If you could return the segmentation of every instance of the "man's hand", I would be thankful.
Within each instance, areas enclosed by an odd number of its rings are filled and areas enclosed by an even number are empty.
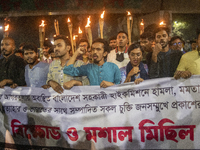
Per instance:
[[[10,86],[10,87],[14,89],[14,87],[15,89],[18,85],[15,83]]]
[[[52,86],[48,85],[43,85],[42,88],[44,89],[48,89]]]
[[[190,71],[184,71],[181,73],[181,77],[185,79],[190,78],[192,75]]]
[[[103,80],[100,85],[100,87],[106,88],[107,87],[114,85],[114,83],[106,81]]]
[[[175,80],[180,79],[182,71],[179,71],[177,70],[174,75],[174,78],[177,79]]]
[[[61,85],[54,81],[50,80],[48,83],[53,89],[55,91],[60,94],[62,94],[64,90],[61,86]]]
[[[70,80],[72,81],[65,82],[63,85],[64,89],[70,89],[74,86],[82,86],[82,82],[75,80]]]
[[[144,79],[140,78],[136,79],[134,82],[135,84],[139,84],[139,83],[144,81]]]
[[[152,59],[156,64],[157,62],[157,57],[158,53],[162,50],[162,47],[160,43],[156,43],[155,46],[156,47],[152,47],[153,51],[152,55]]]
[[[13,84],[13,81],[10,79],[5,79],[1,81],[0,84],[0,88],[5,88],[3,87],[7,84]]]
[[[185,79],[190,78],[192,75],[193,74],[189,71],[176,71],[174,75],[174,77],[176,80],[181,78],[181,77]]]
[[[84,47],[79,47],[76,51],[77,54],[80,55],[84,54],[86,51]]]

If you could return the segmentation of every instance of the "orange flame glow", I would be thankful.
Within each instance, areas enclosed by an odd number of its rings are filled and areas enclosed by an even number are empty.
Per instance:
[[[43,27],[45,26],[44,21],[43,19],[42,22],[40,26]]]
[[[71,22],[70,18],[69,17],[67,22]]]
[[[104,14],[105,12],[104,10],[100,17],[103,19],[104,18]]]
[[[73,40],[76,40],[76,35],[74,35],[73,38]]]
[[[161,23],[160,21],[160,25],[164,25],[164,24],[163,20]]]
[[[140,25],[144,26],[144,25],[143,18],[140,24]]]
[[[9,25],[8,23],[5,27],[4,32],[5,30],[5,32],[9,30]]]
[[[85,27],[90,27],[90,23],[91,23],[90,19],[90,15],[87,19],[87,23]]]
[[[55,37],[56,37],[56,35],[52,36]]]
[[[127,15],[130,16],[132,14],[128,11],[127,10]]]
[[[82,34],[82,31],[79,26],[79,30],[78,33],[81,34]]]

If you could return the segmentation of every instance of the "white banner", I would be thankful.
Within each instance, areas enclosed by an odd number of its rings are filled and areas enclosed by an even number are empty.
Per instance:
[[[35,148],[41,147],[52,148],[60,147],[61,148],[86,149],[178,149],[200,149],[200,116],[200,76],[193,76],[189,79],[174,80],[173,78],[164,78],[147,80],[137,85],[130,83],[118,85],[104,89],[97,86],[86,86],[74,87],[70,90],[65,90],[63,94],[58,94],[51,89],[47,90],[40,88],[35,88],[19,87],[13,90],[8,87],[0,90],[0,99],[1,103],[0,110],[0,142],[5,143],[5,130],[9,130],[17,146],[25,146]]]

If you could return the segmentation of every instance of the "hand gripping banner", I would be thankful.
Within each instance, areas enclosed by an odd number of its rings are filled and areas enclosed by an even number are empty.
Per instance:
[[[47,90],[40,88],[36,88],[20,87],[13,89],[6,87],[0,90],[0,147],[4,146],[8,148],[14,148],[23,147],[29,149],[45,148],[54,149],[58,148],[67,149],[96,149],[100,150],[107,149],[200,149],[200,116],[200,76],[193,76],[189,79],[174,80],[173,78],[164,78],[147,80],[137,85],[130,83],[118,85],[104,89],[97,86],[80,86],[74,87],[70,90],[65,90],[63,94],[58,94],[51,89]],[[10,141],[12,138],[14,144],[5,144],[6,141]]]

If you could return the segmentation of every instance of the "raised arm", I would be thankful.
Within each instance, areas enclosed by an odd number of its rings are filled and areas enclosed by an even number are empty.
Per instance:
[[[74,64],[78,56],[81,55],[85,53],[85,49],[81,47],[79,47],[75,52],[71,58],[69,60],[66,66],[68,66]]]

